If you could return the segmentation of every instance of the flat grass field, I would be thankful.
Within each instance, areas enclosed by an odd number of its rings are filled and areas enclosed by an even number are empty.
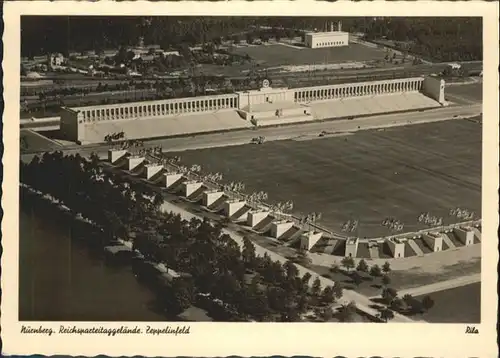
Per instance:
[[[235,48],[232,52],[242,55],[247,54],[253,59],[259,63],[266,66],[295,65],[320,64],[325,63],[337,63],[357,61],[370,61],[384,58],[386,54],[384,50],[380,49],[372,48],[357,44],[351,44],[345,47],[312,49],[306,48],[300,49],[278,44],[274,45],[245,47],[241,48]]]
[[[435,292],[428,295],[435,301],[433,308],[426,313],[421,316],[425,321],[433,323],[462,323],[467,324],[480,323],[481,319],[481,282],[443,291]],[[418,300],[423,297],[417,296]]]
[[[35,132],[28,130],[20,130],[20,139],[24,138],[25,142],[27,145],[26,150],[29,151],[50,150],[54,150],[61,147],[57,144],[46,138],[41,135],[39,135]]]
[[[289,140],[268,142],[261,145],[245,145],[178,152],[184,165],[201,164],[203,172],[219,172],[223,174],[223,182],[245,182],[247,193],[262,191],[268,192],[270,202],[294,201],[294,214],[302,215],[312,212],[321,212],[324,216],[319,223],[338,232],[344,222],[350,219],[360,220],[357,235],[364,237],[384,236],[390,234],[380,223],[387,217],[395,217],[405,225],[405,231],[425,228],[416,220],[421,211],[443,217],[445,224],[454,222],[459,219],[448,216],[449,210],[456,207],[466,208],[480,214],[481,202],[481,126],[468,120],[454,120],[449,121],[390,128],[380,131],[362,131],[350,136],[323,138],[305,141]]]
[[[472,101],[480,103],[483,100],[482,85],[483,84],[480,83],[476,84],[472,84],[446,87],[445,93],[454,96],[458,96],[466,99]]]

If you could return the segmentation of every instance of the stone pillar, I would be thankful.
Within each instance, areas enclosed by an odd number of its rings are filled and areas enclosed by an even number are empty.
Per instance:
[[[279,238],[280,237],[286,232],[293,227],[294,223],[293,222],[284,220],[285,221],[277,221],[272,223],[270,231],[271,231],[271,236],[275,238]]]
[[[186,196],[184,197],[189,197],[193,194],[203,186],[203,183],[200,181],[187,181],[182,184],[183,189],[183,194]]]
[[[164,165],[154,164],[148,164],[144,167],[146,167],[145,175],[148,180],[159,173],[164,169],[163,166]]]
[[[203,193],[203,195],[202,202],[204,206],[208,207],[215,203],[218,200],[223,197],[224,193],[225,192],[220,191],[208,190]]]
[[[318,232],[309,231],[301,235],[300,240],[300,247],[305,250],[309,251],[319,240],[322,236],[322,233]]]
[[[223,210],[225,215],[228,217],[231,217],[247,204],[244,200],[229,200],[224,203],[224,205]]]
[[[179,173],[164,173],[165,178],[166,188],[169,188],[183,179],[183,174]]]
[[[145,158],[143,157],[133,156],[131,156],[127,158],[127,169],[130,171],[137,167],[139,165],[143,162],[144,162]]]
[[[124,158],[127,153],[127,151],[125,150],[115,150],[112,149],[108,150],[108,161],[112,164],[114,164],[119,160],[123,158]]]
[[[266,210],[253,210],[248,213],[247,220],[247,225],[253,228],[261,222],[268,216],[270,212]]]

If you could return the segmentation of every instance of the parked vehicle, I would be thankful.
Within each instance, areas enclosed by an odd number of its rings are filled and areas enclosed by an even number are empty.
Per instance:
[[[265,137],[261,136],[257,137],[252,138],[251,143],[254,144],[263,144],[265,141]]]

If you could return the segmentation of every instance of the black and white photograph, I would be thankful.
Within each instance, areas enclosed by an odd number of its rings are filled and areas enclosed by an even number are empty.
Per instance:
[[[485,195],[484,182],[484,126],[498,127],[498,116],[483,111],[484,16],[342,16],[333,12],[312,16],[233,16],[57,14],[19,16],[19,89],[19,126],[18,184],[11,189],[18,197],[17,269],[17,317],[22,333],[35,333],[51,322],[59,322],[54,335],[83,322],[129,323],[131,329],[142,321],[161,325],[175,335],[191,335],[196,323],[314,323],[348,327],[351,322],[390,327],[395,323],[422,324],[460,324],[462,333],[478,333],[484,316],[484,240],[496,246],[496,235],[483,229]]]

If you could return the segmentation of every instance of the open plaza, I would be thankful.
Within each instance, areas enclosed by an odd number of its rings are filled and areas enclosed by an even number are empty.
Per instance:
[[[200,164],[205,172],[222,172],[225,181],[245,182],[247,192],[263,191],[268,193],[270,202],[294,201],[294,214],[301,216],[314,211],[323,213],[320,223],[335,232],[340,232],[343,224],[349,220],[359,220],[357,233],[359,237],[374,237],[390,235],[391,231],[380,223],[386,218],[395,217],[404,224],[404,231],[413,231],[426,228],[425,224],[418,222],[418,215],[424,212],[443,217],[446,225],[455,222],[457,218],[448,216],[450,210],[457,207],[466,208],[480,215],[481,203],[481,126],[466,120],[451,121],[359,132],[353,135],[339,136],[298,141],[294,140],[269,142],[262,145],[245,145],[189,151],[177,153],[186,165]]]

